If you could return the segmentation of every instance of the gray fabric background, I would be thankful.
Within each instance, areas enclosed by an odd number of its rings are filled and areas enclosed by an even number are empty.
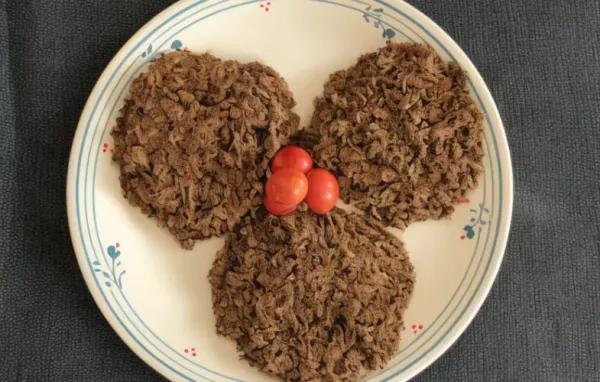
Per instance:
[[[596,0],[412,0],[415,5],[431,17],[453,36],[475,63],[491,89],[505,123],[513,157],[515,176],[515,199],[513,225],[503,267],[486,303],[468,330],[441,359],[415,379],[421,381],[600,381],[600,181],[600,2]],[[0,381],[159,381],[163,380],[126,348],[102,317],[86,289],[70,244],[64,201],[67,164],[71,141],[82,108],[97,78],[119,48],[145,22],[172,2],[165,0],[0,0]]]

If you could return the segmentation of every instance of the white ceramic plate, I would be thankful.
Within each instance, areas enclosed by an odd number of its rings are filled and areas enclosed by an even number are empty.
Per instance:
[[[328,0],[189,0],[176,3],[149,22],[121,49],[105,70],[94,89],[82,114],[72,148],[67,188],[69,222],[76,255],[90,291],[105,317],[122,339],[146,362],[169,379],[179,381],[266,381],[271,380],[239,359],[233,342],[216,335],[207,273],[223,239],[215,239],[198,243],[193,251],[184,251],[169,234],[128,204],[121,195],[117,167],[110,162],[112,142],[109,134],[132,79],[160,54],[177,49],[188,49],[194,52],[209,51],[221,57],[244,61],[257,60],[273,67],[287,80],[298,104],[296,109],[305,124],[309,120],[313,102],[331,72],[352,65],[360,54],[372,51],[384,45],[386,38],[430,44],[445,59],[455,61],[468,72],[471,89],[485,116],[485,175],[478,190],[460,205],[450,220],[413,224],[403,235],[417,272],[417,282],[412,302],[405,316],[406,327],[397,355],[386,369],[372,374],[366,381],[407,381],[429,365],[447,349],[466,328],[484,301],[500,266],[508,234],[512,208],[512,173],[508,147],[498,111],[488,90],[472,63],[448,35],[419,11],[402,1]]]

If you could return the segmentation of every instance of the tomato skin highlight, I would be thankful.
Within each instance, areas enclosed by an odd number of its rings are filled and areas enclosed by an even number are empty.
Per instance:
[[[304,199],[308,191],[308,181],[306,177],[302,172],[289,168],[283,168],[272,174],[270,178],[267,180],[265,188],[266,196],[275,203],[285,205],[297,205]]]
[[[274,173],[283,168],[293,168],[305,174],[309,172],[313,167],[313,162],[309,153],[305,150],[296,146],[287,146],[278,152],[273,159],[271,165],[271,172]]]
[[[264,201],[264,205],[267,211],[271,214],[277,216],[284,216],[296,211],[298,205],[286,205],[278,204],[274,202],[269,198],[265,195]]]
[[[310,210],[317,214],[324,214],[332,210],[335,206],[339,198],[339,185],[337,180],[331,172],[323,169],[312,169],[307,175],[309,187],[305,200]]]

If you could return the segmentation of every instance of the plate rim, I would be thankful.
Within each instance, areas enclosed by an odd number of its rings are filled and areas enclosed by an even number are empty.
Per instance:
[[[94,275],[87,270],[88,266],[87,258],[82,240],[78,237],[80,230],[77,224],[76,208],[77,200],[76,188],[77,158],[82,151],[80,146],[83,142],[85,119],[91,115],[94,101],[98,99],[103,87],[108,81],[120,61],[125,57],[128,50],[134,52],[146,39],[142,37],[168,17],[184,9],[199,0],[183,0],[173,4],[159,13],[141,27],[117,52],[101,74],[85,104],[72,142],[67,179],[67,208],[70,234],[78,263],[88,289],[105,319],[131,350],[147,364],[166,377],[174,376],[171,369],[146,351],[142,351],[139,344],[134,341],[135,336],[128,332],[126,325],[119,324],[109,305],[101,294]],[[402,0],[371,0],[372,3],[378,3],[397,11],[396,7],[406,7],[405,11],[415,14],[428,24],[423,30],[436,40],[441,36],[446,43],[437,42],[442,46],[449,45],[450,49],[459,55],[464,64],[460,64],[469,74],[470,79],[477,81],[480,94],[490,106],[489,112],[497,121],[497,129],[492,129],[494,134],[498,134],[498,166],[502,165],[504,175],[500,177],[506,184],[499,188],[505,192],[502,211],[506,213],[506,217],[499,221],[496,252],[499,256],[489,274],[482,278],[482,290],[473,292],[473,298],[480,294],[474,304],[468,311],[465,319],[457,318],[455,323],[465,320],[456,331],[431,353],[430,359],[407,375],[402,375],[402,378],[410,379],[428,367],[451,347],[471,323],[485,301],[496,279],[504,257],[512,220],[514,186],[512,163],[505,128],[494,100],[484,80],[469,58],[455,41],[438,25],[426,15],[410,4]],[[394,374],[385,378],[390,381],[400,373],[390,370]],[[188,378],[178,373],[178,377]],[[451,51],[446,52],[453,58]],[[429,33],[433,29],[434,33]]]

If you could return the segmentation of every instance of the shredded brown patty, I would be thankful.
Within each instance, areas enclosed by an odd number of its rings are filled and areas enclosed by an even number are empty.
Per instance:
[[[366,372],[384,367],[397,350],[403,325],[402,316],[412,293],[415,275],[402,242],[384,230],[382,225],[374,220],[336,209],[327,215],[320,216],[301,211],[280,218],[264,213],[253,219],[247,216],[237,232],[228,235],[225,246],[218,254],[209,275],[212,288],[213,306],[217,321],[217,332],[236,341],[239,349],[253,366],[287,381],[358,381]]]
[[[133,81],[128,98],[112,132],[115,142],[114,160],[119,164],[121,172],[120,180],[124,196],[135,206],[139,206],[145,214],[156,217],[159,225],[168,227],[185,248],[193,248],[194,241],[231,231],[244,215],[251,213],[262,203],[263,185],[268,162],[298,128],[299,118],[290,109],[296,104],[286,83],[272,68],[256,63],[243,64],[235,61],[223,61],[209,54],[197,55],[176,51],[159,59]]]
[[[404,228],[412,221],[443,218],[455,211],[453,205],[468,191],[477,187],[478,177],[483,171],[483,116],[468,92],[465,73],[453,62],[444,62],[431,47],[417,44],[399,44],[388,42],[386,47],[360,57],[355,67],[333,73],[324,87],[324,95],[317,99],[309,133],[297,139],[299,143],[313,144],[313,158],[319,166],[331,169],[338,177],[343,201],[354,204],[387,225]]]

